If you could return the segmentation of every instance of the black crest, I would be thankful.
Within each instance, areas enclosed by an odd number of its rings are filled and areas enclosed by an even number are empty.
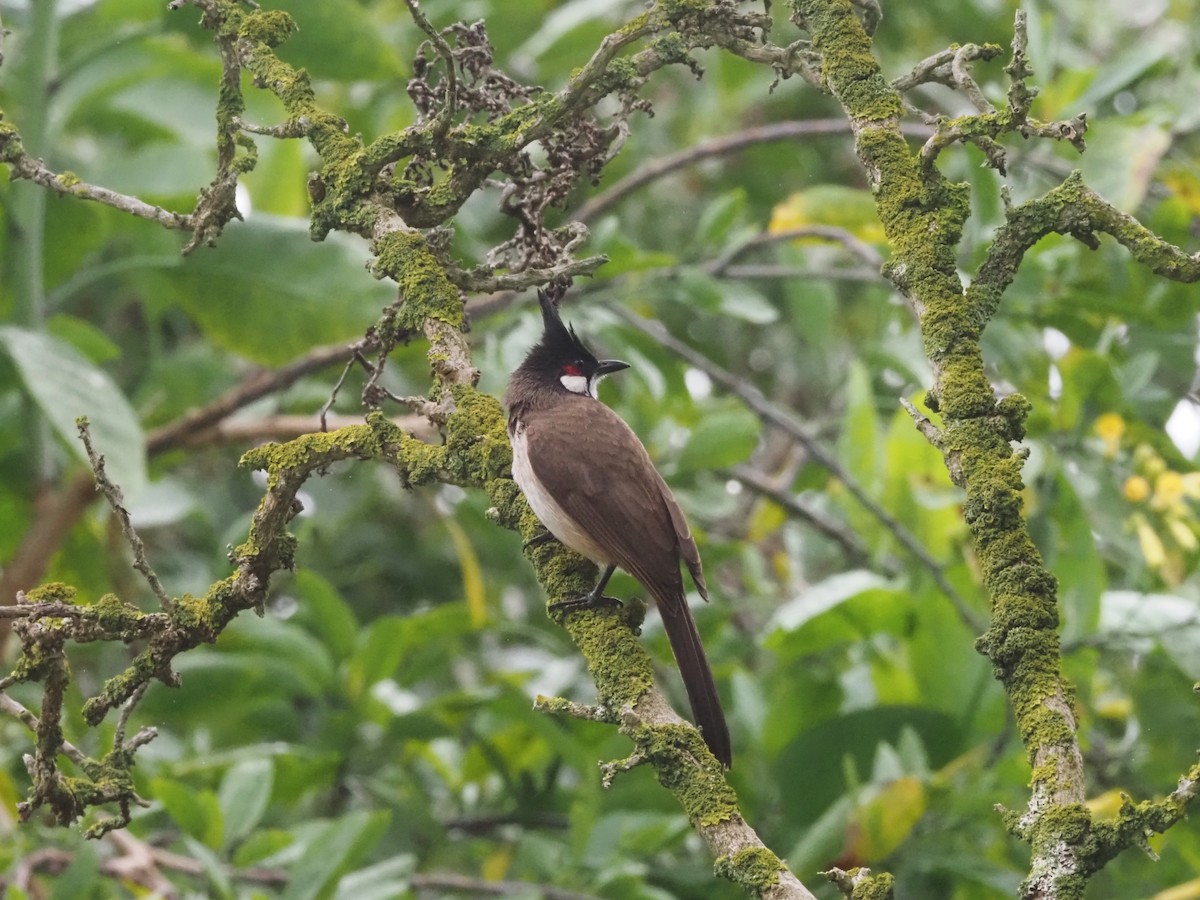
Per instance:
[[[572,327],[564,324],[557,309],[556,298],[551,292],[539,290],[538,297],[542,312],[544,330],[541,340],[530,351],[524,364],[528,367],[557,371],[562,364],[568,362],[582,363],[582,368],[590,372],[597,366],[598,362],[594,354],[585,346]]]

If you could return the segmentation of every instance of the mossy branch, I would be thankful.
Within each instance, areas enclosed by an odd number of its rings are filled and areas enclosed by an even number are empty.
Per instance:
[[[1032,845],[1030,874],[1023,888],[1026,898],[1080,898],[1088,876],[1121,849],[1132,845],[1147,817],[1128,812],[1115,827],[1096,822],[1083,804],[1085,789],[1073,694],[1061,670],[1056,582],[1031,539],[1022,510],[1022,451],[1013,452],[1012,442],[1022,440],[1029,403],[1017,394],[998,401],[985,373],[979,339],[1026,250],[1045,234],[1061,230],[1094,243],[1096,230],[1113,234],[1143,263],[1168,277],[1194,280],[1199,264],[1093,194],[1076,175],[1044,198],[1013,209],[974,285],[965,290],[957,275],[955,251],[968,210],[966,185],[948,183],[935,166],[938,151],[956,141],[982,137],[990,141],[1007,133],[1072,140],[1082,150],[1083,118],[1053,127],[1027,118],[1034,91],[1024,84],[1031,73],[1024,56],[1024,14],[1016,18],[1008,108],[998,112],[976,96],[980,115],[942,125],[920,154],[911,153],[898,128],[904,104],[896,87],[886,82],[849,0],[796,0],[796,20],[812,34],[813,49],[820,53],[823,80],[850,118],[858,154],[874,188],[878,211],[893,253],[885,272],[913,305],[934,375],[926,406],[940,417],[940,427],[918,412],[917,424],[943,456],[953,481],[965,491],[964,515],[973,537],[991,607],[991,623],[976,645],[989,658],[1009,697],[1031,767],[1031,798],[1025,814],[1008,818],[1011,830]],[[972,95],[962,54],[929,63],[928,73],[946,66],[948,78]],[[1175,810],[1195,794],[1186,792],[1168,805]],[[1160,816],[1155,823],[1166,828],[1171,816]]]
[[[238,613],[251,609],[261,613],[272,573],[292,566],[296,545],[286,528],[299,509],[296,495],[309,476],[340,460],[379,460],[391,466],[408,488],[441,481],[489,491],[496,521],[530,536],[537,523],[508,474],[512,459],[499,402],[475,389],[477,376],[465,338],[462,301],[440,244],[417,229],[442,223],[497,169],[504,171],[530,143],[578,129],[593,103],[616,94],[627,111],[639,107],[633,93],[654,70],[670,64],[693,65],[688,50],[713,44],[716,31],[750,40],[749,28],[764,26],[762,16],[742,16],[733,3],[662,2],[606,41],[587,66],[556,94],[543,94],[483,124],[447,111],[367,145],[347,134],[343,120],[319,107],[307,75],[280,61],[272,51],[294,28],[282,12],[248,11],[228,0],[192,0],[216,38],[224,69],[218,115],[218,168],[232,177],[253,164],[253,146],[245,135],[238,75],[243,70],[282,101],[289,119],[281,128],[252,130],[281,137],[306,136],[321,157],[321,171],[310,183],[313,234],[319,237],[334,229],[354,232],[372,240],[374,274],[397,282],[398,299],[371,329],[368,342],[381,362],[399,341],[422,335],[428,340],[432,382],[430,398],[419,406],[444,431],[444,444],[428,445],[398,430],[377,412],[364,424],[258,448],[246,455],[243,464],[266,471],[269,482],[245,543],[230,554],[235,572],[200,597],[170,598],[163,611],[147,615],[110,597],[63,619],[63,637],[144,641],[134,663],[84,705],[84,719],[93,725],[155,680],[176,685],[172,662],[179,654],[215,638]],[[763,897],[813,897],[741,819],[735,796],[695,728],[678,717],[653,685],[650,664],[628,612],[571,613],[562,623],[581,649],[596,681],[604,716],[634,740],[636,760],[650,764],[712,848],[722,874]],[[529,551],[535,571],[551,600],[577,596],[593,584],[595,567],[555,543]],[[395,162],[420,157],[445,165],[446,178],[425,187],[395,171]],[[228,196],[234,181],[218,178],[210,189],[212,220],[204,239],[217,235],[231,209],[217,195]],[[579,270],[580,265],[561,252],[550,266],[529,268],[538,281]],[[42,731],[59,725],[57,714],[38,728],[50,774],[62,740],[42,739]],[[649,43],[626,58],[620,54],[637,40]],[[464,93],[458,88],[445,94],[451,104]],[[131,761],[133,741],[119,749]],[[607,151],[602,135],[591,151]],[[38,611],[59,609],[41,602]]]

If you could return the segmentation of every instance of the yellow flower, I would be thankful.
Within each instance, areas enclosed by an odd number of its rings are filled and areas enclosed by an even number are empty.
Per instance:
[[[1154,478],[1167,469],[1166,464],[1150,445],[1142,443],[1135,448],[1133,456],[1136,469],[1150,478]]]
[[[1120,415],[1115,413],[1105,413],[1096,420],[1094,427],[1096,432],[1103,441],[1105,448],[1105,455],[1110,458],[1116,455],[1122,437],[1126,428],[1126,423]]]
[[[1157,569],[1162,567],[1166,560],[1166,552],[1163,543],[1148,521],[1142,515],[1138,515],[1133,518],[1142,552],[1148,566],[1152,569]]]
[[[1195,533],[1183,519],[1171,517],[1165,520],[1168,528],[1179,547],[1186,551],[1193,552],[1200,546]]]
[[[1146,501],[1150,495],[1151,491],[1150,485],[1147,479],[1140,475],[1135,475],[1128,478],[1123,487],[1123,493],[1126,500],[1133,503],[1140,503]]]
[[[1183,491],[1186,496],[1193,499],[1200,499],[1200,472],[1190,472],[1181,476],[1183,487]]]
[[[1180,473],[1168,469],[1156,475],[1154,488],[1153,507],[1161,510],[1181,508],[1184,495],[1184,481]]]

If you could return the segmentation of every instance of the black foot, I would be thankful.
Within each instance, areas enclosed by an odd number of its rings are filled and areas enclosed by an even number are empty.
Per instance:
[[[591,593],[574,599],[555,602],[548,605],[548,611],[573,611],[583,609],[591,609],[603,606],[622,607],[624,603],[617,598]]]
[[[538,546],[554,539],[553,534],[546,529],[528,540],[524,543],[522,549],[525,550]]]

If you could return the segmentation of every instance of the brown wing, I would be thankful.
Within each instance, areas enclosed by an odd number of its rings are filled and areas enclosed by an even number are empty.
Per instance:
[[[525,417],[529,463],[538,479],[566,513],[578,522],[615,563],[641,581],[660,602],[682,595],[682,579],[679,569],[680,552],[677,530],[666,499],[670,495],[640,441],[624,421],[604,405],[587,397],[572,397]]]
[[[586,397],[571,398],[525,416],[529,463],[538,480],[570,517],[578,522],[615,563],[639,580],[654,596],[686,688],[694,716],[711,751],[728,768],[731,764],[730,738],[712,673],[684,594],[680,560],[685,561],[701,595],[708,599],[698,550],[680,508],[650,460],[642,443],[623,420],[601,403]]]

